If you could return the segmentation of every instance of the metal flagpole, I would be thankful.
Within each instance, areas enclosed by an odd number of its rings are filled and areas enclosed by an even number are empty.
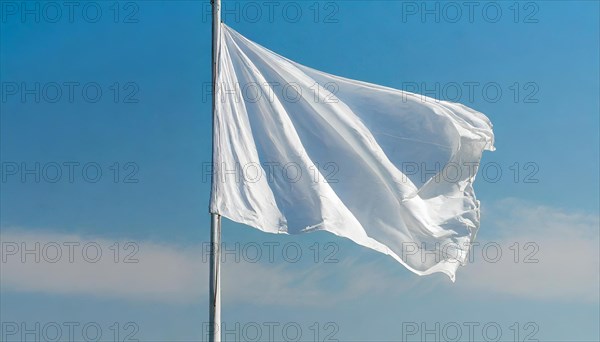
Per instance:
[[[209,319],[209,342],[221,342],[220,323],[221,312],[220,283],[220,251],[221,229],[221,216],[213,213],[211,216],[211,257],[210,272]]]
[[[209,308],[209,342],[221,342],[221,335],[220,331],[221,319],[220,271],[221,235],[221,216],[215,213],[211,213],[211,259],[210,263]],[[211,0],[212,10],[212,104],[213,136],[214,138],[214,123],[216,112],[217,77],[218,67],[221,26],[221,0]],[[215,145],[213,141],[212,151],[214,164]]]

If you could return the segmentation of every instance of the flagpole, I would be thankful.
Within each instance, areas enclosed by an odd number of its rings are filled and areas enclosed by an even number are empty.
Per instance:
[[[209,342],[221,342],[220,326],[221,310],[220,277],[220,251],[221,229],[221,216],[213,213],[211,216],[211,257],[210,272],[209,319]]]
[[[210,272],[209,279],[210,283],[209,288],[209,342],[221,342],[221,335],[220,331],[221,319],[220,267],[221,239],[221,216],[215,213],[211,213],[211,249]],[[221,0],[211,0],[212,10],[212,101],[213,139],[214,137],[214,125],[216,110],[217,76],[219,55],[218,57],[221,28]],[[212,152],[214,161],[215,147],[213,142]]]

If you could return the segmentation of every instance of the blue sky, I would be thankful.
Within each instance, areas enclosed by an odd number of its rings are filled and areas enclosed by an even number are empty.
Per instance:
[[[224,0],[224,21],[248,38],[302,64],[337,75],[461,102],[486,114],[494,124],[497,151],[483,154],[489,173],[479,175],[474,187],[483,209],[479,242],[501,247],[502,258],[475,251],[473,263],[459,269],[455,285],[442,276],[417,277],[389,258],[322,232],[294,237],[269,235],[232,222],[223,222],[223,241],[242,255],[241,261],[224,263],[223,321],[241,326],[235,333],[251,339],[256,322],[267,341],[267,322],[276,322],[275,337],[281,340],[285,324],[302,330],[302,341],[324,340],[328,336],[342,340],[431,340],[454,337],[453,327],[460,326],[461,340],[468,340],[469,322],[474,322],[475,340],[494,340],[494,328],[501,327],[501,341],[514,341],[516,331],[521,339],[594,341],[599,339],[598,257],[599,187],[599,3],[594,1],[482,2],[469,11],[469,2],[420,2],[404,1],[240,2]],[[56,322],[64,328],[64,322],[97,323],[105,340],[114,341],[114,331],[146,341],[204,340],[201,323],[207,321],[207,272],[201,248],[209,238],[208,183],[204,169],[210,160],[211,110],[207,86],[210,82],[210,8],[207,1],[82,2],[70,15],[66,3],[0,1],[1,157],[2,167],[0,220],[3,248],[0,312],[5,338],[15,322],[29,327]],[[99,244],[103,253],[98,264],[76,257],[72,264],[63,255],[58,263],[21,261],[6,248],[39,244],[75,242]],[[266,255],[265,244],[275,244],[275,258],[248,262],[255,244]],[[299,247],[303,257],[293,263],[283,246]],[[425,328],[435,330],[436,324],[449,329],[423,335]],[[74,165],[74,179],[69,181],[67,165]],[[122,262],[131,252],[137,263]],[[120,253],[114,262],[115,242]],[[57,180],[56,164],[63,174]]]

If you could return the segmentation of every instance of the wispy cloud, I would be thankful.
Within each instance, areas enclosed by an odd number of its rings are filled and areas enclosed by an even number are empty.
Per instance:
[[[175,300],[183,300],[196,294],[203,265],[197,262],[199,253],[191,249],[145,242],[127,245],[128,241],[112,241],[105,239],[86,238],[81,236],[43,233],[35,233],[19,229],[3,230],[1,237],[2,249],[1,290],[65,294],[85,294],[134,299],[144,299],[151,298]]]
[[[50,294],[74,294],[100,296],[131,300],[172,302],[177,303],[196,302],[208,294],[208,250],[206,245],[196,245],[185,247],[174,245],[163,245],[148,241],[132,242],[126,240],[118,241],[74,235],[38,233],[22,229],[3,229],[0,238],[2,246],[1,254],[0,287],[2,291],[34,292]],[[300,266],[293,263],[277,262],[256,263],[245,261],[233,262],[229,261],[222,268],[222,289],[225,301],[300,306],[315,306],[334,303],[364,291],[360,281],[349,281],[343,286],[331,292],[322,286],[330,276],[327,265],[311,263]],[[367,273],[369,265],[362,262],[350,267],[351,261],[345,261],[335,268],[337,272],[352,269],[351,275]]]
[[[459,286],[472,291],[484,291],[540,299],[577,300],[582,302],[599,300],[600,269],[599,240],[600,221],[598,215],[579,212],[570,212],[559,208],[537,205],[515,199],[507,199],[491,205],[484,215],[489,214],[485,221],[489,223],[488,228],[497,233],[497,238],[480,240],[479,248],[474,250],[475,262],[462,269]],[[496,261],[494,244],[500,246],[503,256]],[[483,249],[485,245],[490,246],[485,257]]]
[[[160,301],[180,303],[194,302],[206,296],[208,288],[206,246],[178,246],[145,241],[132,243],[72,235],[41,233],[23,229],[3,229],[0,238],[2,245],[1,289],[5,292],[18,291],[58,294],[79,294],[148,301]],[[479,244],[473,251],[473,262],[459,270],[456,287],[468,293],[497,293],[540,300],[551,299],[598,301],[599,268],[598,239],[599,219],[597,215],[570,212],[509,199],[490,206],[484,214],[484,230],[496,234],[482,234]],[[351,260],[343,259],[337,264],[307,263],[303,265],[276,263],[229,262],[222,268],[224,301],[297,306],[320,306],[355,298],[365,294],[404,293],[422,282],[417,276],[386,271],[369,261],[357,257]],[[493,240],[483,236],[497,235]],[[336,286],[331,286],[331,279],[335,279]],[[502,255],[498,257],[496,251],[501,250]]]

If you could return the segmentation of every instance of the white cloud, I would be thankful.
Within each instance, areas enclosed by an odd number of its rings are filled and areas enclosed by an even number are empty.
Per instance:
[[[559,299],[584,301],[598,301],[600,281],[599,230],[599,216],[578,212],[570,212],[555,208],[533,204],[514,199],[506,199],[495,204],[484,212],[484,229],[494,231],[498,237],[494,239],[479,239],[480,247],[474,250],[473,255],[475,262],[464,267],[458,277],[459,286],[471,291],[500,293],[538,299]],[[494,244],[501,247],[502,257],[496,258]],[[486,245],[490,247],[486,256],[482,248]]]
[[[3,229],[0,238],[2,242],[0,280],[2,291],[19,291],[55,294],[75,294],[105,296],[135,300],[149,300],[181,303],[194,302],[206,297],[208,281],[207,255],[201,246],[189,246],[165,245],[147,241],[136,243],[138,250],[126,245],[127,241],[118,241],[119,256],[115,262],[115,241],[63,234],[37,233],[22,229]],[[465,292],[496,293],[535,299],[598,301],[599,270],[598,239],[599,220],[597,215],[570,212],[513,200],[505,200],[491,206],[483,215],[483,236],[490,236],[492,231],[499,235],[495,240],[479,239],[480,246],[473,251],[474,262],[459,269],[456,286]],[[404,293],[415,290],[415,285],[424,283],[418,276],[381,269],[380,264],[358,258],[353,260],[340,260],[339,264],[308,263],[301,266],[282,262],[272,263],[227,262],[222,269],[223,299],[227,301],[300,306],[328,305],[367,294]],[[495,257],[494,248],[489,248],[485,255],[482,247],[492,242],[502,249],[502,255],[497,262],[491,262]],[[35,247],[39,242],[38,255],[41,262],[34,262],[35,254],[23,252],[25,247],[30,250]],[[62,255],[55,264],[48,261],[56,258],[56,243],[61,247]],[[331,277],[337,277],[343,288],[329,286]],[[124,263],[126,256],[133,252],[137,263]],[[78,243],[70,260],[68,242]],[[518,262],[514,261],[514,242],[519,242]],[[92,263],[99,245],[102,255],[97,262]],[[524,263],[524,257],[529,256],[538,263]],[[525,248],[528,242],[536,243],[533,247]]]
[[[128,246],[126,241],[110,241],[106,239],[85,238],[74,235],[35,233],[22,230],[3,230],[1,237],[2,248],[0,257],[2,257],[1,282],[3,290],[24,291],[65,294],[87,294],[135,299],[146,298],[160,298],[174,300],[182,300],[195,294],[202,272],[202,265],[196,261],[201,255],[194,250],[146,242]]]
[[[185,247],[173,245],[163,245],[145,241],[129,245],[127,240],[115,241],[71,235],[33,232],[21,229],[3,229],[0,237],[1,249],[0,287],[4,291],[35,292],[51,294],[72,294],[91,295],[133,300],[145,300],[181,303],[196,302],[208,294],[208,246],[196,245]],[[310,306],[334,303],[362,291],[360,282],[349,282],[347,286],[332,293],[319,286],[329,274],[327,265],[310,263],[301,267],[283,262],[267,263],[254,263],[241,260],[236,263],[230,255],[230,261],[222,266],[222,288],[224,301],[301,306]],[[357,264],[355,270],[364,274],[368,265]],[[338,270],[347,270],[347,261],[339,268],[332,264]]]

